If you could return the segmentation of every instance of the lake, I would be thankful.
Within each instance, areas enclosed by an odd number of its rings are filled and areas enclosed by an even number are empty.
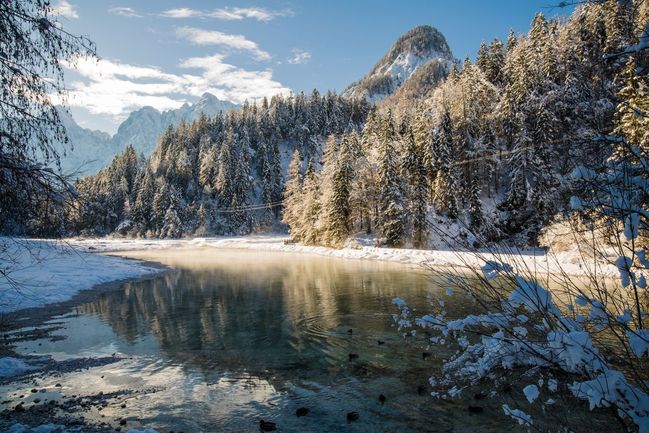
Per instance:
[[[135,392],[113,400],[100,411],[90,406],[84,414],[86,419],[108,421],[128,418],[128,428],[152,427],[161,432],[259,432],[259,419],[276,422],[280,432],[440,432],[501,431],[514,427],[495,402],[478,415],[467,412],[471,400],[440,401],[428,396],[427,378],[440,367],[442,357],[449,355],[433,346],[431,356],[423,360],[421,338],[404,338],[391,317],[399,311],[391,300],[398,295],[424,311],[433,298],[445,299],[450,314],[471,311],[471,304],[459,297],[446,297],[444,285],[435,283],[424,269],[380,262],[356,261],[297,254],[211,249],[185,249],[128,253],[132,257],[150,259],[167,265],[173,270],[149,280],[127,283],[79,306],[72,313],[50,321],[65,326],[54,334],[67,337],[56,341],[40,340],[20,344],[18,351],[53,355],[56,359],[117,354],[126,359],[113,364],[55,378],[44,384],[50,397],[116,392],[127,388]],[[358,412],[359,420],[349,423],[345,416],[350,411]],[[294,414],[299,407],[309,408],[307,416],[298,417]],[[51,387],[56,381],[63,386],[56,391]],[[383,405],[378,398],[381,393],[387,397]]]

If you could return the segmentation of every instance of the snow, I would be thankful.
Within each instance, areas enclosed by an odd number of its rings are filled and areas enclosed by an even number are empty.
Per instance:
[[[502,407],[505,414],[516,420],[520,425],[532,425],[532,420],[531,416],[522,411],[518,409],[511,409],[506,403]]]
[[[616,259],[615,264],[618,270],[623,287],[628,287],[630,284],[631,276],[629,270],[632,265],[632,259],[625,256],[621,256]]]
[[[9,312],[27,308],[40,307],[48,304],[66,301],[82,290],[89,289],[98,284],[124,279],[140,277],[161,271],[138,261],[90,253],[72,245],[57,241],[14,239],[0,237],[0,270],[8,276],[0,278],[0,312]]]
[[[385,261],[417,266],[451,267],[481,269],[486,262],[501,263],[501,271],[512,269],[514,273],[524,274],[531,268],[539,275],[547,273],[574,275],[585,275],[591,270],[592,264],[583,263],[583,258],[578,250],[553,253],[540,249],[518,250],[513,251],[507,248],[488,252],[446,249],[419,249],[376,247],[374,238],[358,238],[347,247],[338,249],[289,243],[287,235],[253,235],[241,237],[204,237],[189,239],[131,239],[109,238],[83,239],[66,239],[67,244],[86,251],[91,248],[96,252],[120,253],[130,251],[155,249],[198,248],[239,249],[310,254],[349,259]],[[619,275],[616,266],[603,264],[598,271],[601,275],[612,276]]]
[[[527,280],[517,275],[515,277],[518,286],[510,295],[508,299],[509,304],[515,307],[525,306],[529,312],[547,311],[553,307],[552,296],[549,291],[540,286],[537,282]]]
[[[649,396],[639,389],[628,384],[623,373],[613,370],[607,370],[591,380],[582,382],[574,382],[569,388],[575,396],[588,401],[591,410],[597,407],[607,407],[614,403],[630,417],[639,428],[639,433],[649,433]]]
[[[409,51],[400,53],[391,64],[385,64],[375,72],[372,76],[389,75],[399,87],[400,85],[408,79],[416,69],[434,59],[447,64],[447,70],[450,70],[452,63],[448,58],[447,54],[439,52],[434,52],[422,57]]]
[[[310,254],[349,259],[387,261],[416,266],[449,267],[481,269],[490,275],[503,271],[521,272],[527,269],[534,269],[539,273],[558,273],[562,271],[571,275],[583,275],[588,268],[568,252],[549,254],[539,250],[522,251],[516,254],[509,252],[481,252],[445,250],[423,250],[376,247],[371,238],[359,238],[352,246],[340,249],[288,243],[285,235],[259,235],[258,236],[181,239],[126,239],[110,238],[88,239],[70,239],[59,241],[0,238],[0,270],[9,274],[9,278],[0,278],[0,312],[14,311],[68,300],[80,291],[88,289],[98,284],[124,279],[141,277],[160,271],[141,262],[114,256],[127,255],[128,251],[159,249],[205,248],[254,250]],[[551,300],[551,296],[541,288],[521,280],[517,294],[510,301],[514,303],[521,303],[533,309]],[[612,265],[602,269],[604,274],[613,275],[618,273],[618,267]],[[448,296],[452,295],[452,289],[447,291]]]
[[[634,354],[638,357],[642,357],[645,353],[649,353],[649,330],[640,329],[638,330],[631,330],[627,332],[627,337],[629,341],[629,345]]]
[[[10,357],[2,357],[0,360],[0,378],[5,378],[14,376],[19,375],[27,371],[38,368],[27,363],[21,359]]]
[[[497,277],[501,272],[505,273],[509,273],[513,270],[510,265],[501,263],[494,261],[488,260],[482,268],[481,268],[485,278],[488,280],[491,280]]]
[[[533,384],[530,384],[523,389],[523,392],[530,403],[534,402],[538,397],[539,395],[539,390],[537,386]]]

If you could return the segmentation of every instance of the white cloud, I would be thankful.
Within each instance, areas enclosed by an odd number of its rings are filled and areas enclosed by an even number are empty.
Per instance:
[[[138,66],[105,59],[97,61],[86,59],[78,60],[74,68],[81,78],[69,80],[69,97],[67,102],[70,106],[83,108],[94,114],[110,115],[117,121],[121,121],[132,111],[148,105],[162,111],[177,108],[194,97],[199,97],[206,92],[212,93],[220,99],[240,103],[246,100],[272,96],[279,93],[290,93],[289,89],[273,79],[271,70],[251,71],[242,69],[224,62],[225,55],[218,54],[210,56],[189,58],[181,62],[179,66],[189,72],[178,74],[166,72],[155,66]]]
[[[241,35],[236,35],[228,34],[217,31],[206,30],[190,27],[182,27],[176,30],[176,35],[187,40],[196,45],[215,45],[227,47],[234,50],[241,51],[245,51],[251,53],[257,60],[267,60],[271,58],[270,54],[260,49],[258,45],[254,42],[249,40]]]
[[[53,14],[62,17],[73,19],[78,19],[79,17],[78,13],[74,5],[70,4],[68,0],[59,0],[57,3],[51,6]]]
[[[309,62],[311,58],[311,53],[307,51],[299,49],[293,49],[291,52],[293,56],[287,59],[288,63],[295,65],[296,64],[305,64]]]
[[[245,7],[246,8],[234,7],[227,7],[206,11],[198,10],[187,8],[176,8],[167,10],[161,13],[161,16],[169,18],[175,18],[179,19],[184,18],[210,18],[224,20],[242,20],[247,18],[265,22],[272,20],[277,17],[289,16],[293,16],[293,11],[289,9],[278,11],[274,11],[263,8]]]
[[[113,7],[108,10],[109,12],[113,14],[131,18],[132,17],[140,17],[143,15],[138,14],[136,10],[130,7]]]
[[[220,54],[210,56],[189,58],[183,61],[179,66],[183,68],[201,70],[200,76],[195,76],[183,75],[189,84],[188,92],[194,95],[199,95],[206,91],[214,94],[218,97],[240,103],[248,99],[257,99],[265,96],[270,97],[277,94],[288,94],[290,90],[272,78],[272,70],[268,69],[260,71],[248,71],[223,62],[224,56]]]
[[[198,11],[187,8],[177,8],[171,9],[163,12],[160,14],[164,17],[171,18],[189,18],[196,17],[200,16],[200,12]]]

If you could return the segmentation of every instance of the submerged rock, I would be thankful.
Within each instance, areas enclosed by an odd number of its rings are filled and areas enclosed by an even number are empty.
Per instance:
[[[277,428],[276,423],[268,421],[264,421],[263,419],[259,421],[259,426],[260,430],[264,432],[268,432],[277,430]]]
[[[358,413],[358,412],[353,411],[347,413],[346,418],[348,423],[350,422],[357,421],[360,417]]]

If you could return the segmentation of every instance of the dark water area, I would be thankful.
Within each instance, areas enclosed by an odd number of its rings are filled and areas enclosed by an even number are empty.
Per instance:
[[[471,311],[472,305],[458,296],[448,297],[443,286],[422,269],[385,263],[344,260],[295,254],[210,249],[142,253],[146,257],[172,267],[172,271],[150,280],[128,283],[76,308],[76,312],[54,320],[65,327],[56,333],[67,338],[56,341],[38,340],[20,346],[23,352],[48,354],[58,359],[116,354],[127,358],[118,363],[56,379],[66,394],[107,393],[127,388],[141,391],[130,398],[125,408],[108,406],[101,413],[90,411],[84,416],[90,419],[128,418],[130,428],[154,428],[160,432],[259,432],[259,419],[276,422],[279,432],[480,432],[511,430],[512,424],[495,404],[479,414],[468,413],[469,400],[442,401],[429,397],[428,377],[440,369],[441,359],[449,354],[422,347],[423,336],[404,338],[391,317],[398,311],[391,299],[399,295],[423,312],[430,310],[430,303],[442,298],[451,314]],[[353,411],[360,415],[356,421],[348,422],[346,414]],[[309,410],[306,416],[296,417],[296,409],[305,407]],[[423,360],[423,350],[433,353]]]

